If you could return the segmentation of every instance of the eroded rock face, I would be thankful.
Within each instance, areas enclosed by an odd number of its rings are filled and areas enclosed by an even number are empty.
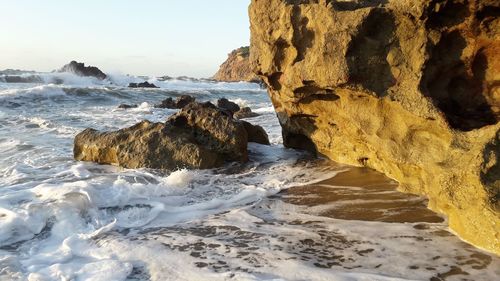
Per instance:
[[[83,161],[91,161],[103,164],[109,164],[129,168],[140,168],[144,167],[158,169],[173,169],[185,167],[192,168],[209,168],[218,166],[224,164],[224,158],[215,152],[193,143],[191,132],[187,131],[181,131],[174,127],[163,123],[153,123],[144,121],[128,128],[113,132],[99,132],[92,129],[87,129],[76,136],[74,146],[74,156],[76,160]]]
[[[244,126],[209,102],[205,103],[195,103],[193,102],[184,107],[183,109],[169,118],[167,122],[178,128],[184,128],[192,131],[196,142],[222,154],[227,161],[245,161],[248,159],[247,150],[248,136]]]
[[[164,123],[152,123],[146,120],[128,128],[112,132],[99,132],[93,129],[87,129],[76,136],[74,143],[74,159],[81,161],[91,161],[103,164],[110,164],[128,168],[141,168],[166,169],[170,170],[180,168],[204,169],[218,167],[229,161],[235,161],[244,162],[248,160],[247,145],[249,141],[265,144],[269,144],[266,133],[262,127],[244,123],[235,119],[210,103],[197,103],[193,102],[186,106],[180,111],[172,116]]]
[[[250,8],[252,61],[254,69],[265,81],[282,125],[285,145],[316,151],[340,162],[374,168],[399,181],[401,190],[429,196],[431,208],[449,216],[450,227],[467,241],[500,254],[500,174],[498,160],[500,153],[499,131],[500,93],[500,2],[473,0],[381,0],[361,1],[293,0],[253,0]]]
[[[79,63],[75,61],[71,61],[70,63],[62,67],[59,71],[60,72],[67,72],[75,74],[79,76],[92,77],[94,77],[98,79],[103,80],[107,78],[107,75],[101,71],[101,70],[96,67],[92,66],[87,66],[86,67],[84,63]]]
[[[233,51],[228,55],[228,59],[221,65],[219,71],[212,78],[218,81],[229,82],[236,82],[241,81],[254,82],[258,83],[261,82],[260,78],[256,75],[254,73],[251,68],[249,59],[250,53],[249,47],[242,47]]]

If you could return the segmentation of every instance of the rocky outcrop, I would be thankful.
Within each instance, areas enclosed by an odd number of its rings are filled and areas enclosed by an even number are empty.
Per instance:
[[[181,109],[193,102],[195,102],[195,98],[191,96],[187,95],[183,95],[178,97],[177,97],[175,101],[170,97],[164,100],[159,104],[155,105],[155,108],[172,109]]]
[[[239,119],[243,119],[255,117],[259,116],[259,114],[252,111],[250,107],[243,107],[238,111],[233,114],[234,118]]]
[[[204,169],[218,167],[229,161],[235,161],[244,162],[248,160],[247,143],[251,141],[266,143],[262,138],[265,132],[261,127],[242,123],[234,119],[211,103],[192,103],[186,106],[179,112],[173,115],[164,123],[152,123],[146,120],[128,128],[112,132],[99,132],[93,129],[87,129],[76,136],[74,143],[74,159],[81,161],[91,161],[103,164],[110,164],[128,168],[143,168],[166,169],[170,170],[180,168]],[[253,135],[257,130],[259,135],[249,137],[248,128]]]
[[[251,68],[249,59],[250,53],[249,47],[242,47],[233,51],[228,55],[228,59],[221,65],[219,70],[213,77],[214,80],[225,82],[237,82],[241,81],[261,83],[259,76],[255,75]]]
[[[237,104],[225,98],[222,98],[217,101],[217,106],[222,109],[226,110],[232,113],[233,114],[239,111],[240,110],[240,106]]]
[[[248,136],[248,141],[265,145],[270,145],[270,142],[267,134],[265,130],[260,126],[251,124],[251,123],[245,121],[241,121],[242,125],[243,124]]]
[[[146,82],[138,83],[129,83],[128,87],[131,88],[159,88],[159,87],[152,83],[145,81]]]
[[[70,63],[62,67],[59,71],[60,72],[67,72],[72,73],[79,76],[90,77],[94,77],[98,79],[103,80],[107,78],[107,75],[101,71],[101,70],[96,67],[91,66],[87,66],[86,67],[84,63],[79,63],[75,61],[71,61]]]
[[[225,98],[222,98],[217,101],[217,105],[219,108],[228,112],[235,118],[238,119],[242,119],[254,117],[259,116],[259,114],[252,112],[250,108],[248,107],[244,107],[242,108],[237,104]]]
[[[448,215],[450,227],[464,239],[485,249],[500,253],[500,126],[498,122],[500,110],[500,2],[484,0],[377,0],[339,1],[317,0],[253,0],[250,9],[252,62],[254,69],[266,83],[283,129],[285,146],[313,150],[340,162],[370,167],[383,172],[400,182],[400,190],[428,196],[430,208]]]

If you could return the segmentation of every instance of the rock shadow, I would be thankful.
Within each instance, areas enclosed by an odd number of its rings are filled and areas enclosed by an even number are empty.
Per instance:
[[[392,14],[383,9],[375,8],[370,13],[359,28],[359,32],[355,35],[348,48],[346,56],[347,62],[349,69],[349,83],[359,85],[366,89],[375,93],[380,97],[385,96],[388,89],[396,83],[395,78],[392,74],[391,67],[386,58],[390,50],[390,45],[394,43],[393,40],[395,29],[395,20]]]
[[[462,58],[463,51],[467,46],[466,40],[458,30],[444,34],[438,43],[430,51],[431,55],[426,64],[421,84],[421,91],[427,96],[433,100],[435,104],[444,114],[449,124],[452,128],[464,131],[468,131],[480,128],[489,125],[495,124],[497,120],[484,94],[487,90],[484,84],[486,71],[488,67],[488,60],[483,50],[479,50],[472,59],[468,61]]]

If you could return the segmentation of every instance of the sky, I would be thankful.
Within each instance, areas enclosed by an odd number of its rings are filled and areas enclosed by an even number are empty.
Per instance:
[[[212,76],[227,57],[228,53],[232,50],[249,44],[248,6],[251,0],[65,0],[0,0],[0,69],[17,69],[43,71],[51,71],[59,68],[70,61],[75,60],[99,67],[103,72],[139,75],[207,77]]]

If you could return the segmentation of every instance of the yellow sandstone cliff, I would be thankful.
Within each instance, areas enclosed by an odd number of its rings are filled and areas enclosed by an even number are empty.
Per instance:
[[[336,161],[376,169],[399,181],[401,190],[429,197],[429,208],[448,215],[450,227],[462,238],[482,248],[500,254],[500,139],[499,121],[500,102],[500,2],[496,0],[372,0],[344,1],[314,0],[253,0],[250,7],[251,33],[251,59],[254,70],[265,82],[283,128],[285,146],[314,150]]]
[[[242,47],[232,51],[228,56],[228,59],[221,65],[217,73],[213,77],[214,80],[226,82],[237,82],[241,81],[252,82],[262,82],[259,78],[252,70],[249,57],[250,54],[249,47]]]

